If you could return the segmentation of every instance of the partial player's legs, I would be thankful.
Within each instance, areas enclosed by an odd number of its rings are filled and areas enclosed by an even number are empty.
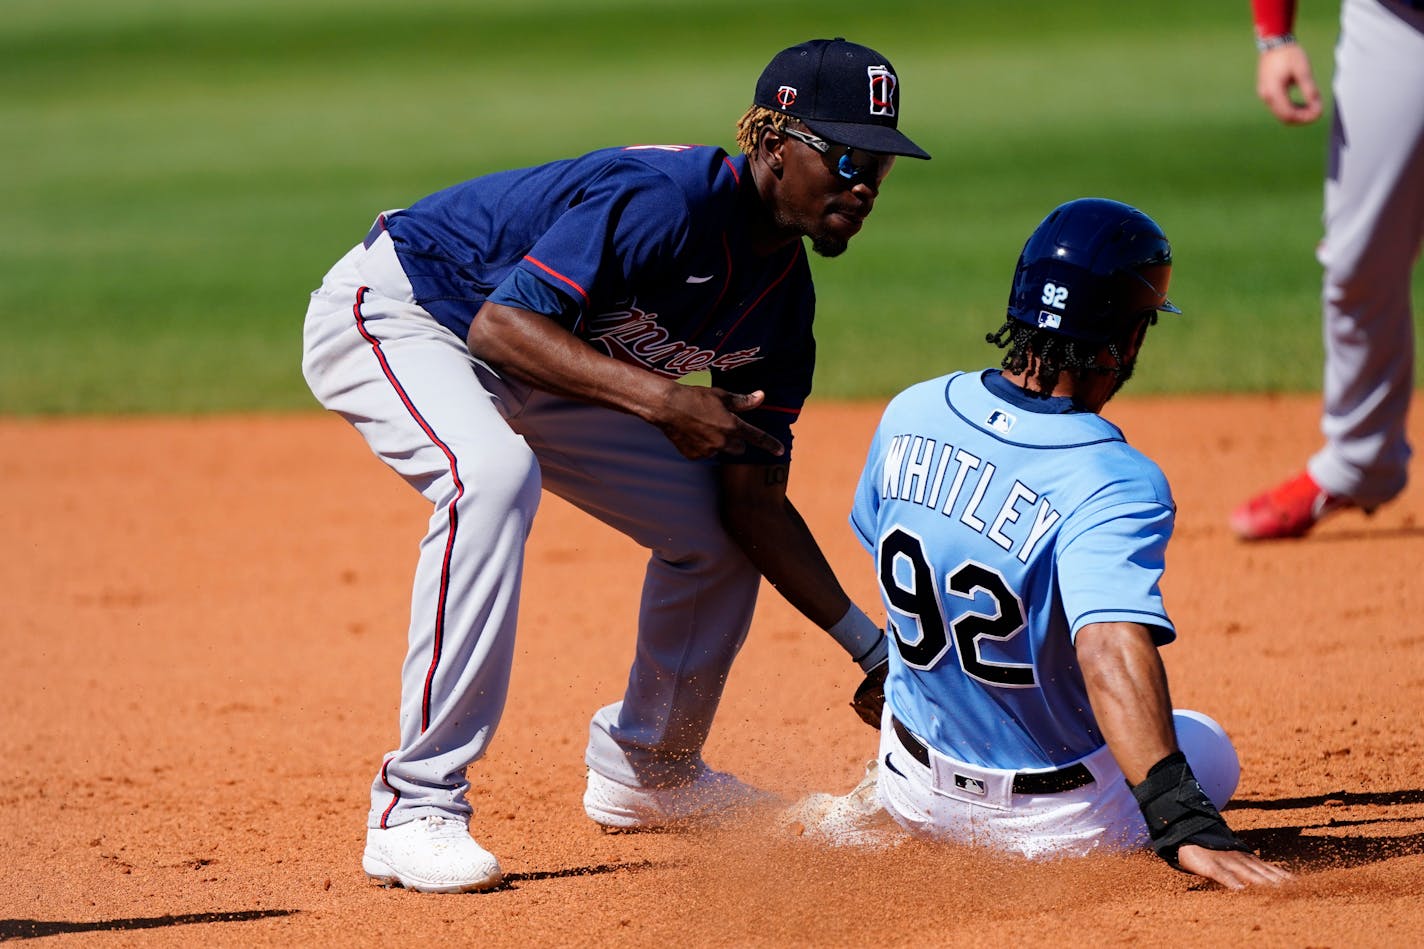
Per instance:
[[[1088,855],[1093,852],[1127,850],[1145,844],[1148,838],[1140,810],[1106,746],[1079,762],[1090,771],[1093,782],[1047,793],[1017,793],[1012,773],[950,764],[943,758],[934,768],[902,741],[893,728],[883,728],[879,764],[879,803],[911,835],[929,840],[977,845],[1034,858]]]
[[[1330,512],[1352,507],[1371,511],[1403,490],[1411,451],[1406,436],[1406,417],[1412,393],[1414,346],[1410,282],[1424,236],[1424,12],[1390,0],[1346,0],[1342,9],[1342,32],[1336,55],[1334,124],[1331,137],[1330,170],[1325,189],[1325,237],[1318,256],[1325,269],[1323,292],[1325,363],[1321,428],[1327,442],[1299,475],[1243,504],[1231,516],[1232,527],[1245,539],[1300,537]]]
[[[407,653],[402,673],[399,749],[388,755],[374,781],[365,867],[375,879],[438,892],[481,888],[499,881],[499,864],[468,837],[465,766],[482,755],[499,722],[507,689],[525,541],[539,498],[539,472],[530,450],[503,420],[462,342],[413,305],[385,235],[367,252],[358,247],[333,270],[312,301],[307,320],[304,372],[318,399],[356,426],[374,452],[434,504],[415,575]]]
[[[591,769],[589,813],[607,826],[642,827],[703,815],[757,796],[743,784],[707,768],[700,757],[731,666],[749,628],[761,577],[720,524],[715,465],[686,461],[654,426],[622,413],[535,393],[523,413],[510,420],[540,457],[546,487],[624,533],[651,551],[642,591],[636,651],[623,700],[599,711],[591,724],[587,761]]]
[[[1406,436],[1406,418],[1412,391],[1414,356],[1411,273],[1424,239],[1424,12],[1370,0],[1349,0],[1344,7],[1334,86],[1336,113],[1332,132],[1330,170],[1325,191],[1325,237],[1318,255],[1324,268],[1325,360],[1323,432],[1328,442],[1310,461],[1309,473],[1323,489],[1369,509],[1391,499],[1405,487],[1410,449]]]
[[[879,804],[907,832],[926,839],[980,845],[1035,858],[1085,855],[1092,852],[1134,849],[1146,845],[1149,837],[1140,809],[1108,747],[1103,747],[1065,768],[1085,767],[1092,780],[1084,784],[1043,780],[1043,772],[1011,772],[981,768],[952,761],[895,727],[887,710],[876,777]],[[1219,724],[1203,713],[1178,709],[1172,714],[1177,740],[1207,794],[1218,807],[1224,807],[1236,790],[1241,768],[1233,744]],[[837,808],[820,807],[813,812],[827,815],[829,825],[806,829],[811,837],[837,843],[855,843],[874,827],[872,814],[863,803],[864,788],[858,788]]]

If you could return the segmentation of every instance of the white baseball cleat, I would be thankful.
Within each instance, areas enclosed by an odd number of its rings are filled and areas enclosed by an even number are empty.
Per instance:
[[[365,872],[373,881],[385,885],[397,885],[425,893],[455,893],[487,889],[499,884],[504,876],[497,859],[473,840],[464,821],[452,817],[426,816],[386,829],[369,828],[362,864]]]
[[[744,783],[731,774],[715,771],[702,764],[695,780],[688,784],[664,788],[630,787],[590,769],[583,801],[585,810],[590,819],[609,831],[627,831],[667,829],[699,822],[707,822],[743,815],[758,809],[773,807],[781,803],[781,799],[771,793]]]
[[[815,842],[837,847],[883,847],[899,842],[904,836],[899,827],[879,803],[877,798],[878,758],[867,762],[865,776],[853,790],[841,797],[822,792],[810,795],[784,810],[780,822],[798,836]]]

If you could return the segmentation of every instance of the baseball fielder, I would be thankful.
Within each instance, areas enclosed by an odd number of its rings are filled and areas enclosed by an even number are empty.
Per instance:
[[[746,635],[762,576],[868,669],[883,657],[884,635],[847,597],[786,494],[792,427],[812,385],[814,293],[802,237],[824,256],[839,254],[862,226],[897,155],[930,157],[898,131],[899,85],[889,61],[871,49],[839,39],[810,41],[778,53],[757,81],[755,104],[739,122],[739,156],[714,147],[635,145],[473,179],[378,217],[368,235],[332,269],[311,299],[305,326],[304,375],[320,402],[352,422],[374,452],[433,505],[414,580],[408,648],[402,672],[399,746],[386,756],[372,784],[364,870],[374,880],[437,893],[487,888],[502,879],[498,861],[469,836],[466,767],[485,753],[500,720],[509,678],[525,541],[545,487],[649,548],[634,658],[623,699],[596,712],[590,727],[586,813],[601,826],[620,829],[659,827],[714,814],[765,796],[703,762],[701,754],[731,664]],[[712,387],[682,386],[677,379],[699,369],[710,372]]]
[[[879,757],[870,770],[878,802],[899,825],[919,836],[984,845],[1041,858],[1151,845],[1172,865],[1233,887],[1282,879],[1284,872],[1259,860],[1235,837],[1199,784],[1194,771],[1228,776],[1215,790],[1222,805],[1235,787],[1235,753],[1224,733],[1207,734],[1188,762],[1174,735],[1203,721],[1196,713],[1181,713],[1175,723],[1158,647],[1176,638],[1158,587],[1176,511],[1166,478],[1098,412],[1130,375],[1148,327],[1160,312],[1180,313],[1165,297],[1173,258],[1158,224],[1133,207],[1102,199],[1079,199],[1055,208],[1028,239],[1016,268],[1006,324],[987,339],[1009,349],[1001,370],[953,374],[914,385],[890,401],[877,429],[856,492],[850,523],[874,559],[893,644],[884,690]]]
[[[1424,0],[1344,0],[1335,55],[1334,108],[1324,202],[1325,235],[1316,253],[1324,269],[1323,294],[1324,380],[1321,428],[1326,443],[1297,475],[1243,503],[1229,517],[1234,531],[1247,540],[1301,537],[1328,513],[1354,507],[1369,512],[1398,495],[1406,485],[1411,452],[1406,427],[1414,374],[1414,334],[1410,275],[1424,245]],[[1258,47],[1258,93],[1278,119],[1291,125],[1314,121],[1321,113],[1321,102],[1307,56],[1294,37],[1295,0],[1252,0]]]

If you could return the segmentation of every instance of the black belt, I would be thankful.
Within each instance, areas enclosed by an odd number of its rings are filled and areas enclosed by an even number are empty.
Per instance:
[[[1052,794],[1071,790],[1088,785],[1094,781],[1093,774],[1080,762],[1061,769],[1045,772],[1022,772],[1015,775],[1012,784],[1012,792],[1018,794]],[[923,766],[930,767],[930,755],[927,746],[907,729],[898,719],[891,716],[892,726],[903,747]]]
[[[363,247],[368,251],[371,247],[386,229],[386,216],[383,212],[378,217],[363,241]]]

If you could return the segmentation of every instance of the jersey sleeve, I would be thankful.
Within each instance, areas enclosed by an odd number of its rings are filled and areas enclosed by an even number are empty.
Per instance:
[[[580,301],[565,288],[561,288],[535,276],[526,269],[516,268],[490,298],[492,302],[513,306],[551,317],[566,327],[576,323],[582,311]]]
[[[1296,16],[1296,0],[1252,0],[1251,4],[1253,21],[1256,35],[1260,38],[1279,36],[1293,32]]]
[[[682,191],[662,173],[636,162],[611,162],[607,169],[576,194],[565,211],[548,228],[489,297],[491,301],[547,314],[573,331],[588,313],[589,301],[626,299],[635,281],[646,272],[658,270],[674,260],[686,242],[689,226],[689,214]],[[551,310],[551,292],[562,304]]]
[[[1161,646],[1175,640],[1176,632],[1166,612],[1160,589],[1167,545],[1174,527],[1175,512],[1172,504],[1156,500],[1120,502],[1079,513],[1067,527],[1072,533],[1063,537],[1056,559],[1059,589],[1073,638],[1086,625],[1103,622],[1135,622],[1151,628],[1155,644]]]

